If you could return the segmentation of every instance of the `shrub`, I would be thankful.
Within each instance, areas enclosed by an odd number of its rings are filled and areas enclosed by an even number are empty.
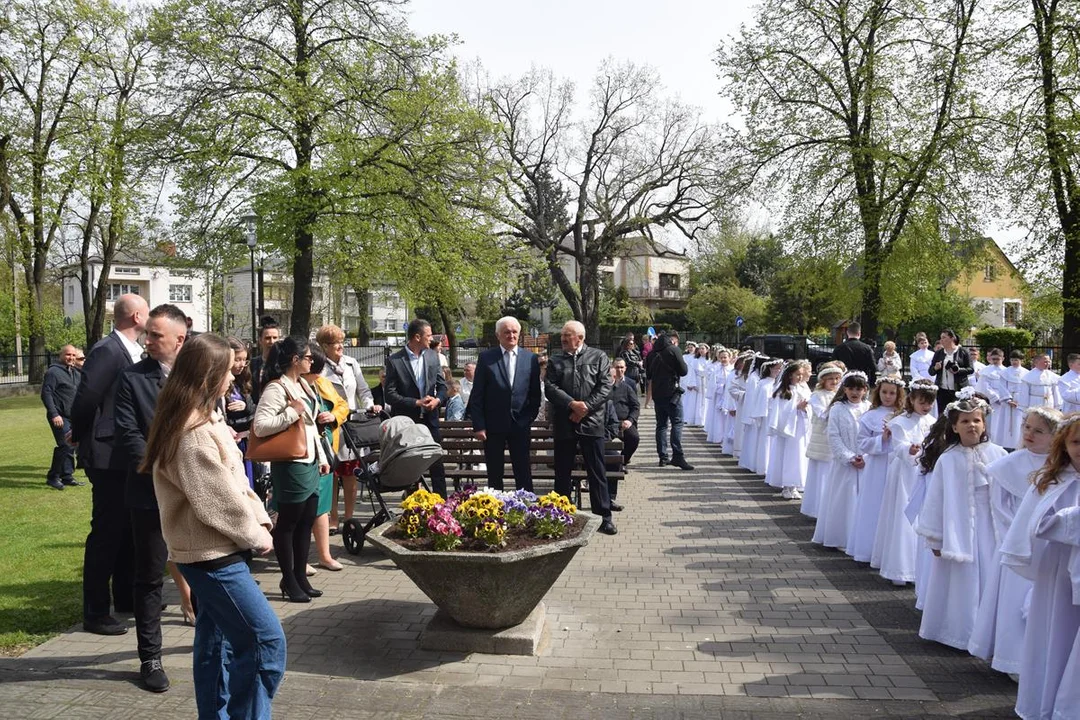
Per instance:
[[[1016,328],[999,328],[988,327],[978,330],[975,334],[976,342],[984,354],[992,348],[999,348],[1007,352],[1011,349],[1029,347],[1033,342],[1033,334],[1027,330]]]

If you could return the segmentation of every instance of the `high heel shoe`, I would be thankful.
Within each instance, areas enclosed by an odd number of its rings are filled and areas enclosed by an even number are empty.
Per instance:
[[[320,597],[324,594],[323,591],[315,589],[309,585],[305,587],[302,586],[302,590],[308,595],[312,598]]]
[[[287,589],[283,578],[278,585],[283,599],[294,603],[307,603],[311,602],[311,596],[309,595],[301,589],[300,595],[292,595]]]

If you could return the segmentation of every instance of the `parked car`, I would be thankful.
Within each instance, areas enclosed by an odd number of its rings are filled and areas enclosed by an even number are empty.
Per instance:
[[[833,348],[819,345],[807,336],[801,335],[768,334],[764,335],[749,336],[742,342],[751,346],[755,351],[772,357],[776,357],[788,360],[805,359],[810,361],[815,371],[820,364],[832,359]]]
[[[474,349],[478,347],[478,342],[476,338],[467,338],[459,343],[458,347],[466,349]]]

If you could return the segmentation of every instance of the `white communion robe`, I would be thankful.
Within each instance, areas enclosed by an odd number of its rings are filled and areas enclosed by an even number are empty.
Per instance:
[[[682,398],[683,419],[686,426],[695,425],[700,394],[699,380],[697,374],[697,358],[692,354],[684,354],[683,359],[686,364],[688,371],[681,381],[684,392]]]
[[[808,405],[800,410],[799,405],[804,402],[809,402],[811,392],[807,384],[801,383],[792,387],[792,397],[788,399],[778,398],[779,409],[776,425],[776,435],[773,440],[776,450],[774,457],[777,463],[777,468],[769,467],[780,487],[789,487],[802,491],[805,486],[808,461],[806,454],[809,438]]]
[[[841,400],[830,407],[827,428],[829,444],[833,459],[832,469],[828,482],[827,494],[823,497],[822,510],[817,523],[813,540],[827,547],[845,549],[853,523],[860,473],[850,462],[858,455],[858,437],[859,419],[869,408],[869,403],[863,402],[856,405]]]
[[[915,525],[916,532],[927,540],[931,548],[940,551],[940,557],[933,557],[926,586],[919,637],[966,651],[972,634],[983,589],[992,570],[996,546],[990,500],[990,478],[986,471],[989,464],[1006,455],[1006,450],[992,443],[986,442],[971,448],[956,444],[942,453],[927,481],[926,496]]]
[[[746,386],[746,380],[739,375],[733,372],[727,387],[728,407],[735,410],[735,416],[729,416],[728,435],[724,441],[722,451],[732,455],[736,460],[740,459],[742,448],[744,428],[741,417],[743,411]]]
[[[847,553],[858,562],[870,562],[884,493],[893,440],[884,436],[884,428],[887,421],[894,413],[894,407],[878,407],[868,411],[860,417],[858,437],[859,451],[867,466],[860,472],[854,523],[847,547]]]
[[[1018,404],[1020,392],[1023,386],[1023,377],[1029,371],[1021,365],[1016,367],[1010,366],[1002,370],[1010,396]],[[1010,406],[1007,412],[1011,430],[1011,435],[1018,447],[1022,435],[1023,413],[1024,408],[1018,407],[1014,408]]]
[[[696,362],[696,367],[698,391],[698,404],[695,417],[690,419],[690,424],[704,427],[712,399],[712,374],[710,370],[711,363],[707,357],[697,357]]]
[[[975,629],[969,642],[968,651],[975,656],[990,661],[993,669],[1006,673],[1019,673],[1022,658],[1026,619],[1025,605],[1032,587],[1031,581],[1002,567],[1000,550],[995,556],[995,562],[986,585],[976,618]],[[997,542],[999,546],[1006,536],[1018,508],[1030,487],[1030,475],[1045,464],[1047,456],[1033,453],[1026,449],[1020,449],[992,463],[987,469],[991,479],[991,505]]]
[[[905,512],[920,475],[918,460],[919,454],[910,454],[911,444],[921,445],[934,421],[931,415],[905,414],[888,421],[892,432],[890,460],[886,482],[871,559],[871,566],[879,569],[880,576],[894,582],[914,582],[916,578],[918,552],[922,544]]]
[[[1075,718],[1080,703],[1080,605],[1080,475],[1068,466],[1058,476],[1058,481],[1040,495],[1033,486],[1025,496],[1001,547],[1002,563],[1034,582],[1027,621],[1016,708],[1016,713],[1026,720]]]
[[[988,365],[983,371],[976,386],[976,391],[985,396],[991,405],[988,433],[991,441],[1007,449],[1015,449],[1021,444],[1020,439],[1014,432],[1013,413],[1023,413],[1018,409],[1013,409],[1008,402],[1013,399],[1006,373],[1007,368],[999,365]]]
[[[831,468],[832,458],[828,443],[827,432],[828,408],[834,393],[823,390],[816,390],[812,393],[808,409],[808,416],[810,423],[809,439],[806,454],[808,459],[805,484],[801,509],[802,514],[812,518],[818,518],[822,510],[822,501]]]
[[[1062,400],[1062,405],[1061,409],[1064,414],[1080,411],[1080,374],[1071,369],[1060,377],[1059,390]]]
[[[755,373],[751,373],[746,382],[742,411],[740,415],[743,426],[742,449],[739,465],[744,468],[756,473],[757,449],[757,437],[764,423],[763,419],[767,408],[758,406],[759,398],[758,387],[764,380]]]
[[[930,348],[917,350],[911,354],[909,358],[910,364],[910,372],[912,381],[921,379],[934,381],[934,377],[930,373],[929,369],[934,355],[934,353]]]
[[[1034,368],[1023,375],[1017,402],[1021,410],[1042,406],[1062,409],[1062,400],[1059,389],[1060,376],[1048,369],[1040,371]]]

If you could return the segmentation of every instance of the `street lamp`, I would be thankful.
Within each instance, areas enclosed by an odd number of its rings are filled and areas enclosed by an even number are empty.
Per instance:
[[[259,339],[257,333],[256,292],[256,279],[254,257],[254,253],[257,240],[257,223],[258,217],[253,211],[249,212],[240,218],[244,226],[245,240],[250,252],[250,269],[251,303],[252,335],[253,343],[257,345]]]

